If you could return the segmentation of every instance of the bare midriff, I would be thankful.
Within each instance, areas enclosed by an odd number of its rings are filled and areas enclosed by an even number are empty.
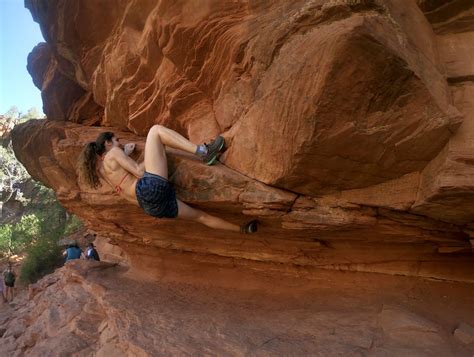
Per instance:
[[[137,184],[138,179],[130,173],[123,179],[123,182],[119,185],[120,189],[119,190],[115,189],[115,192],[121,196],[122,197],[138,205],[135,192],[136,182]]]
[[[119,166],[115,169],[111,168],[109,163],[106,170],[105,160],[106,161],[104,156],[101,160],[102,164],[99,170],[102,176],[106,177],[110,185],[112,185],[114,192],[131,202],[132,202],[138,205],[138,202],[136,198],[135,190],[136,184],[138,180],[134,175]]]

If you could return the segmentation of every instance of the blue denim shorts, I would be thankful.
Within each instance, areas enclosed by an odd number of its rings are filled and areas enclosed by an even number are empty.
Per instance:
[[[145,212],[147,214],[154,217],[163,218],[176,218],[178,214],[178,207],[175,189],[171,182],[164,178],[158,175],[146,172],[145,172],[144,176],[139,179],[136,185],[136,195],[139,205]]]

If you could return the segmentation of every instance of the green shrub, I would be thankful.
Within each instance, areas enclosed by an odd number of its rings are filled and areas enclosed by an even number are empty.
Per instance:
[[[49,238],[43,237],[43,239],[38,239],[33,245],[28,248],[26,253],[27,255],[22,265],[20,277],[21,280],[26,283],[34,283],[45,275],[55,271],[53,270],[62,264],[62,249],[58,246],[56,237]]]
[[[0,257],[4,256],[9,257],[14,254],[27,253],[21,270],[20,279],[29,283],[34,282],[60,265],[63,261],[61,255],[62,248],[58,246],[59,239],[82,228],[83,224],[76,216],[68,214],[58,201],[53,190],[33,181],[14,154],[11,140],[3,138],[0,142],[0,195],[5,202],[11,199],[19,202],[23,205],[21,218],[15,215],[9,220],[0,226]],[[11,107],[0,120],[5,125],[28,119],[41,117],[40,112],[34,108],[30,109],[26,115],[20,115],[17,107]],[[25,183],[31,188],[23,191]]]
[[[0,226],[0,256],[7,256],[10,251],[12,232],[12,225],[8,224],[5,224]]]
[[[12,254],[16,254],[20,253],[35,240],[39,233],[40,227],[40,221],[36,214],[29,214],[21,217],[19,222],[12,224],[5,224],[0,227],[0,255],[5,256]]]
[[[84,226],[83,222],[76,216],[74,215],[69,215],[67,220],[65,229],[64,236],[67,236],[83,228]]]
[[[63,237],[72,233],[83,227],[83,224],[76,216],[67,214],[66,210],[55,200],[50,197],[55,194],[51,190],[41,202],[47,205],[35,213],[38,220],[37,239],[31,240],[32,243],[26,252],[26,257],[23,264],[20,277],[23,282],[30,283],[34,283],[45,275],[54,271],[54,269],[62,265],[64,261],[62,255],[63,247],[58,246],[58,241]]]
[[[37,240],[36,238],[26,251],[26,257],[22,265],[20,279],[26,283],[34,283],[45,275],[53,272],[58,267],[65,263],[61,253],[65,248],[58,245],[58,241],[65,235],[72,233],[83,226],[82,222],[75,216],[71,215],[66,221],[57,219],[59,215],[53,209],[43,215],[39,225],[40,234]],[[59,205],[55,208],[63,209]]]
[[[62,252],[63,248],[58,245],[58,241],[63,237],[72,233],[83,227],[83,223],[76,216],[68,214],[56,199],[54,192],[42,186],[37,196],[29,204],[28,210],[29,214],[22,217],[20,221],[0,230],[0,252],[8,249],[10,253],[17,253],[26,252],[26,257],[22,265],[20,279],[26,283],[33,283],[63,264]]]

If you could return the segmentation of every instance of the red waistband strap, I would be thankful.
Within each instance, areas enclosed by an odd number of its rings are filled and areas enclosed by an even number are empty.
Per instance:
[[[122,178],[119,183],[119,184],[115,186],[115,191],[117,194],[121,194],[120,193],[122,189],[121,188],[121,184],[124,182],[125,178],[129,175],[128,171]]]

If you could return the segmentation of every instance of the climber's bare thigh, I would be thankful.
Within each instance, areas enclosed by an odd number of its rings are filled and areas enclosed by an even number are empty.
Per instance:
[[[145,156],[144,160],[145,166],[145,170],[150,173],[158,175],[168,179],[168,170],[166,154],[165,147],[162,143],[157,131],[153,127],[148,133],[146,142],[145,147]]]

